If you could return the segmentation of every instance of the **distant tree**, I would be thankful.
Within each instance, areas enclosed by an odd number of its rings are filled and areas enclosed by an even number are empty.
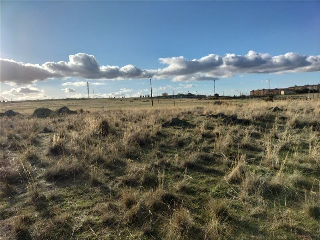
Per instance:
[[[213,95],[216,97],[219,97],[219,94],[217,93]]]
[[[169,94],[165,92],[163,93],[162,94],[163,97],[167,97],[168,95]]]
[[[299,89],[295,91],[298,95],[299,94],[308,93],[309,91],[309,89],[307,88],[303,88],[305,89]]]

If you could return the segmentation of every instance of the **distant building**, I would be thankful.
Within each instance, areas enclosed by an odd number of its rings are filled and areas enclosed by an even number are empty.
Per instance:
[[[282,89],[281,91],[281,95],[283,95],[294,94],[295,92],[293,90],[289,89]]]
[[[262,89],[254,90],[250,91],[250,96],[257,97],[267,96],[274,95],[281,95],[296,94],[312,92],[319,92],[320,94],[320,84],[315,84],[317,85],[310,85],[298,86],[294,86],[286,88],[278,89],[279,88],[271,89]]]

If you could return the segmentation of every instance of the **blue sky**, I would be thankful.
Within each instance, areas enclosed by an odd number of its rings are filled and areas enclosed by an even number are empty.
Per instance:
[[[39,1],[27,2],[1,2],[1,58],[19,62],[42,65],[47,62],[69,61],[69,55],[84,53],[94,56],[100,65],[123,66],[130,64],[142,69],[158,69],[168,67],[160,63],[159,58],[169,58],[183,56],[186,60],[199,59],[210,54],[224,55],[228,53],[245,56],[250,50],[275,56],[292,52],[308,56],[320,56],[320,2],[216,2],[84,2],[56,1],[43,2]],[[267,88],[268,84],[263,80],[271,78],[271,87],[285,87],[294,85],[320,83],[320,71],[309,72],[270,73],[238,73],[228,77],[220,77],[216,84],[216,93],[228,95],[233,95],[259,88]],[[72,84],[72,82],[82,82],[88,79],[76,76],[72,76],[66,79],[56,78],[15,86],[11,83],[1,83],[1,91],[4,97],[16,99],[39,98],[45,96],[51,98],[76,97],[86,93],[86,87],[81,84]],[[148,79],[101,80],[96,78],[88,81],[100,84],[91,86],[101,96],[148,94]],[[171,75],[152,81],[158,95],[164,92],[196,92],[206,94],[213,94],[213,81],[173,82]],[[22,88],[30,88],[31,91],[19,91]],[[75,91],[66,93],[66,88],[70,88]]]

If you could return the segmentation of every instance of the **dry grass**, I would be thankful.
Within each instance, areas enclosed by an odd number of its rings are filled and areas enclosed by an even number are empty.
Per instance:
[[[88,109],[88,101],[69,101],[68,106],[72,109],[85,108],[77,114],[52,116],[48,118],[36,118],[31,115],[35,107],[31,103],[11,104],[20,115],[0,118],[0,189],[0,238],[9,239],[174,239],[246,239],[250,238],[265,239],[316,239],[319,235],[320,201],[320,103],[316,101],[278,101],[272,102],[252,101],[212,103],[207,101],[185,100],[177,101],[175,109],[168,100],[152,109],[137,100],[132,101],[108,100],[109,104],[114,104],[108,109],[104,107],[105,102],[101,100],[89,100],[95,107]],[[54,110],[66,104],[56,101],[38,104]],[[127,108],[118,108],[124,101],[128,104]],[[273,111],[274,107],[278,107],[283,111]]]

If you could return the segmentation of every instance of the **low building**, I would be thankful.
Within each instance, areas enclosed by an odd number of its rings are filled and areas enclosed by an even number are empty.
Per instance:
[[[296,93],[292,90],[288,89],[282,89],[281,91],[281,95],[295,94],[293,93]]]

